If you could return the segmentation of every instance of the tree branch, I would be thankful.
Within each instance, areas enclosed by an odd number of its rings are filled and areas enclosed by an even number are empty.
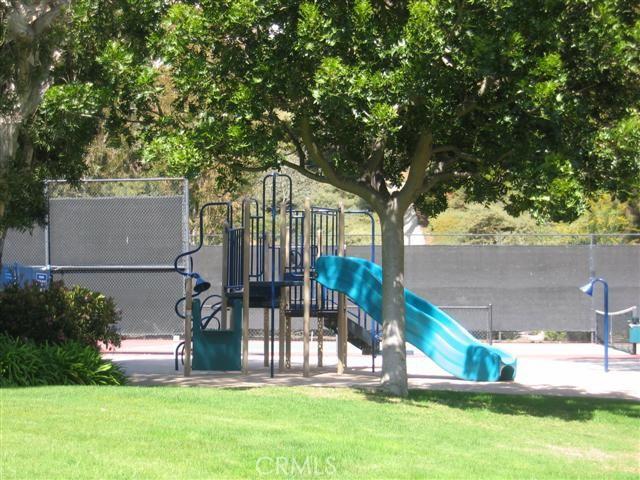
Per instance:
[[[294,146],[300,162],[300,166],[304,168],[306,164],[307,156],[301,143],[299,139],[291,127],[291,126],[285,123],[283,126]]]
[[[378,170],[384,158],[384,151],[386,144],[386,138],[376,138],[371,147],[372,152],[368,159],[365,169],[365,173],[370,173],[372,174]]]
[[[452,180],[460,178],[470,178],[479,174],[472,174],[468,172],[460,172],[448,171],[444,172],[438,173],[427,178],[423,182],[422,186],[418,189],[417,196],[419,196],[429,192],[437,185],[447,180]]]
[[[262,166],[254,166],[256,167],[250,166],[239,166],[240,170],[251,173],[258,173],[263,172],[267,170],[268,169]]]
[[[333,167],[320,150],[313,137],[309,121],[306,117],[301,120],[301,134],[304,145],[310,157],[320,168],[326,178],[327,182],[341,189],[359,196],[371,204],[371,206],[377,209],[380,205],[380,196],[373,188],[366,184],[339,176]]]
[[[272,121],[282,126],[290,140],[293,144],[302,167],[306,165],[307,156],[301,143],[298,137],[294,131],[291,127],[289,123],[279,118],[277,114],[273,108],[268,113],[268,114]]]
[[[432,146],[433,138],[430,130],[423,130],[420,135],[411,160],[408,176],[403,187],[396,193],[400,206],[408,207],[415,198],[416,192],[420,189],[423,182],[427,167],[432,157]]]
[[[49,3],[49,9],[44,13],[37,11],[47,6],[26,7],[20,8],[14,5],[14,10],[8,16],[6,37],[8,42],[13,40],[26,42],[30,43],[36,40],[44,31],[48,29],[61,11],[69,2],[69,0],[60,0]],[[30,21],[34,16],[36,20]]]
[[[478,90],[475,97],[471,100],[466,100],[460,105],[456,114],[456,118],[460,118],[466,115],[476,109],[479,99],[483,97],[486,93],[495,83],[495,79],[490,76],[485,76],[480,83]]]
[[[325,177],[312,172],[301,166],[289,161],[285,160],[281,162],[281,166],[282,165],[292,169],[297,172],[313,180],[318,182],[328,184],[332,183]]]

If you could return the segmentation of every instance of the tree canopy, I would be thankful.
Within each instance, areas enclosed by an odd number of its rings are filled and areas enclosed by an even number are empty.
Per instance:
[[[151,122],[158,88],[155,84],[156,73],[149,61],[147,39],[164,10],[164,2],[160,0],[131,1],[125,0],[92,1],[88,0],[0,1],[0,147],[0,241],[7,228],[29,229],[35,221],[42,221],[46,213],[44,178],[65,178],[75,182],[85,171],[84,152],[100,128],[106,129],[113,138],[128,136],[131,141],[136,130],[132,126],[141,121]]]
[[[189,163],[189,168],[217,167],[233,176],[246,167],[268,168],[285,164],[364,196],[403,186],[410,164],[429,149],[429,159],[421,158],[418,193],[427,193],[417,205],[431,214],[445,207],[444,193],[464,185],[474,200],[503,198],[513,212],[529,210],[558,219],[574,219],[590,193],[607,188],[623,198],[636,192],[639,174],[639,29],[637,5],[628,1],[587,1],[478,2],[436,1],[390,2],[362,0],[347,2],[251,1],[180,3],[169,9],[156,40],[176,90],[176,109],[169,125],[172,140],[185,149],[193,149],[200,164]],[[293,156],[284,154],[284,146],[292,146]]]

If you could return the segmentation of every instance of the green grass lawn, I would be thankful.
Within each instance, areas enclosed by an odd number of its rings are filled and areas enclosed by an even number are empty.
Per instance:
[[[408,400],[398,401],[376,394],[343,389],[285,388],[230,389],[158,387],[43,387],[1,390],[1,478],[190,478],[563,478],[640,478],[640,403],[600,400],[414,391]]]

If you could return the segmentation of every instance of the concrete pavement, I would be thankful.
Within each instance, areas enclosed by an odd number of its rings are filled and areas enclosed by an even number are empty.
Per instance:
[[[640,400],[640,355],[630,355],[610,348],[610,371],[605,373],[603,367],[603,346],[593,344],[572,344],[544,343],[538,344],[500,343],[496,346],[516,356],[518,360],[516,382],[471,382],[459,380],[439,368],[425,355],[408,345],[407,365],[410,388],[518,394],[529,394],[601,397]],[[292,370],[278,372],[278,356],[276,351],[275,379],[269,378],[269,368],[263,366],[262,341],[250,341],[250,374],[242,375],[238,372],[194,372],[188,379],[174,369],[173,351],[178,342],[164,340],[128,340],[116,351],[103,355],[124,367],[133,385],[163,385],[229,387],[250,387],[272,385],[281,385],[343,387],[377,387],[382,358],[375,359],[376,374],[371,372],[371,356],[363,356],[359,350],[350,345],[348,355],[348,371],[343,376],[336,373],[335,341],[325,341],[324,368],[317,368],[316,343],[312,341],[311,350],[312,375],[308,378],[302,377],[302,342],[292,342]]]

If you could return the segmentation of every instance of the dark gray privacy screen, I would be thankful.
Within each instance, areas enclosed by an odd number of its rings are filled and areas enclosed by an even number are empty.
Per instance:
[[[593,255],[594,266],[597,276],[605,278],[609,282],[610,310],[615,311],[623,310],[633,306],[640,307],[640,244],[634,245],[602,245],[594,247]],[[603,310],[602,285],[596,285],[594,296],[594,309]]]
[[[28,265],[46,265],[45,246],[45,233],[43,227],[35,226],[32,232],[20,232],[16,230],[9,230],[6,237],[2,256],[4,264],[17,263]]]
[[[122,320],[118,326],[120,333],[130,336],[165,335],[181,334],[184,329],[184,323],[174,314],[174,303],[183,296],[182,285],[179,275],[172,271],[165,272],[133,270],[120,272],[100,271],[90,271],[58,273],[54,274],[54,280],[63,280],[66,285],[79,285],[102,293],[114,299],[122,316]]]
[[[174,259],[185,248],[187,235],[187,203],[188,185],[181,179],[141,179],[137,180],[91,180],[83,182],[78,189],[59,182],[49,182],[49,223],[45,228],[35,227],[33,234],[10,231],[7,236],[3,260],[5,264],[16,262],[29,265],[51,265],[54,280],[63,280],[67,286],[80,285],[113,297],[122,315],[119,330],[126,335],[171,335],[182,332],[183,325],[174,312],[174,304],[183,294],[182,277],[171,269]]]
[[[423,295],[434,304],[473,305],[492,303],[494,307],[494,330],[590,330],[590,300],[576,288],[589,278],[588,248],[577,246],[569,248],[559,247],[466,246],[461,248],[441,247],[433,246],[418,252],[413,248],[407,248],[408,265],[423,266],[420,270],[412,268],[407,273],[406,279],[407,285],[418,284],[417,272],[424,272],[422,281]]]
[[[602,294],[598,290],[592,299],[579,291],[578,287],[588,281],[591,271],[609,280],[611,310],[617,310],[640,304],[640,245],[580,246],[519,246],[462,245],[458,246],[411,246],[405,248],[405,283],[408,288],[436,305],[493,305],[493,331],[549,330],[568,331],[591,331],[595,330],[593,309],[602,306]],[[369,259],[369,247],[349,247],[347,254]],[[376,248],[376,258],[381,259],[381,249]]]
[[[56,198],[50,201],[51,264],[58,265],[169,265],[182,248],[182,196],[163,196],[158,197]]]
[[[493,305],[493,331],[551,330],[566,331],[596,331],[594,310],[602,308],[602,291],[598,286],[593,299],[581,293],[577,287],[584,284],[592,273],[607,279],[610,286],[610,307],[612,311],[640,305],[640,245],[596,245],[555,246],[485,245],[434,245],[405,247],[405,283],[407,287],[434,304],[455,307]],[[129,193],[125,196],[60,197],[51,199],[51,237],[52,265],[125,265],[129,272],[119,273],[65,271],[65,281],[89,286],[114,296],[123,313],[122,332],[129,335],[169,335],[183,330],[173,311],[173,302],[182,296],[182,277],[170,271],[158,272],[130,271],[145,265],[168,265],[182,249],[184,221],[180,188],[159,196]],[[8,232],[3,262],[46,265],[44,231],[35,227],[33,235]],[[211,293],[220,293],[222,247],[206,246],[195,257],[194,268],[213,284]],[[483,338],[488,312],[482,309],[449,308],[449,313],[477,336]],[[347,254],[369,259],[370,250],[368,246],[349,246]],[[263,311],[255,309],[251,313],[251,329],[262,329]],[[376,261],[381,260],[381,248],[376,247]]]
[[[487,305],[467,306],[451,306],[439,305],[442,309],[459,323],[475,337],[480,340],[488,342],[492,339],[492,306]]]
[[[640,245],[587,246],[461,246],[412,246],[405,249],[405,282],[407,287],[434,304],[450,306],[447,311],[480,338],[484,338],[489,312],[483,308],[469,310],[455,307],[470,306],[482,307],[492,304],[493,316],[493,331],[551,330],[566,331],[593,331],[595,327],[593,308],[600,308],[602,299],[599,291],[592,300],[577,289],[588,280],[591,268],[595,268],[595,273],[606,277],[610,284],[611,309],[620,309],[640,304]],[[214,291],[219,291],[222,247],[206,245],[195,257],[195,269],[212,282]],[[370,255],[369,247],[348,247],[347,254],[369,259]],[[261,328],[262,316],[252,311],[251,328]],[[381,260],[381,248],[376,248],[376,260]]]

